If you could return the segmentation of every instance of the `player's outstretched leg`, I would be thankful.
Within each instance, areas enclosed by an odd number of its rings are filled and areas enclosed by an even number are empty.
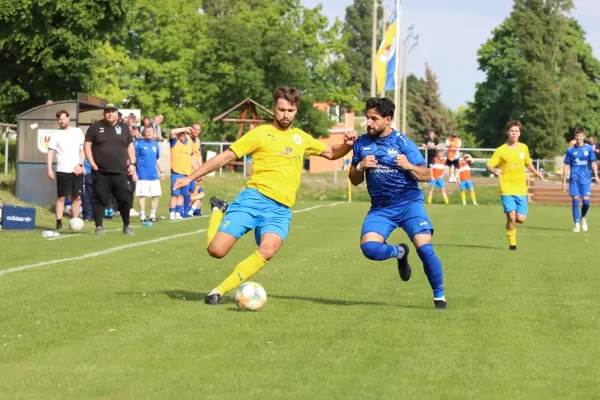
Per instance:
[[[266,264],[277,252],[283,243],[283,239],[279,235],[272,233],[265,233],[261,238],[259,248],[247,258],[238,264],[230,275],[218,286],[209,293],[205,298],[205,304],[216,305],[220,304],[223,295],[231,291],[252,277],[262,269]]]
[[[417,253],[423,264],[424,271],[427,277],[433,292],[435,309],[445,310],[447,307],[444,291],[444,286],[442,265],[440,260],[436,254],[432,243],[431,242],[431,234],[422,233],[413,236],[413,243],[417,249]]]

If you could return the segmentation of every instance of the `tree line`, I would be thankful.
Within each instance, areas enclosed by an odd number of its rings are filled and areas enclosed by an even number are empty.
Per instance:
[[[146,115],[165,114],[167,125],[174,126],[200,121],[207,127],[208,139],[218,139],[235,131],[233,126],[211,123],[211,118],[247,97],[269,106],[273,88],[285,84],[301,88],[304,99],[299,110],[298,125],[315,136],[326,136],[332,122],[326,114],[312,108],[313,101],[331,101],[360,113],[370,90],[372,0],[356,0],[347,8],[344,20],[328,21],[320,7],[306,8],[297,0],[117,0],[108,2],[93,0],[24,0],[7,3],[0,12],[0,121],[14,122],[18,113],[47,101],[74,98],[77,92],[85,92],[109,99],[129,108],[141,108]],[[474,100],[454,111],[442,104],[437,75],[426,65],[422,78],[411,74],[407,80],[408,134],[417,140],[431,128],[443,137],[458,132],[467,145],[493,147],[505,141],[503,126],[508,119],[517,118],[524,122],[523,138],[538,156],[551,156],[563,151],[575,128],[581,125],[591,134],[600,133],[600,63],[593,55],[582,28],[569,14],[574,5],[572,0],[515,0],[512,12],[482,45],[477,54],[480,69],[486,74],[485,80],[476,86]],[[381,7],[377,16],[380,26],[384,21]]]

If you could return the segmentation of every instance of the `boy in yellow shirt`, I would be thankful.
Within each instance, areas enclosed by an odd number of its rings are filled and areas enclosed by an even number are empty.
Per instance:
[[[521,224],[525,222],[528,212],[527,185],[525,167],[541,180],[544,176],[533,166],[527,145],[518,142],[521,133],[522,125],[519,120],[511,120],[506,124],[507,136],[507,143],[497,148],[487,164],[487,171],[499,177],[501,198],[506,216],[506,233],[509,243],[509,250],[516,250],[516,223]]]

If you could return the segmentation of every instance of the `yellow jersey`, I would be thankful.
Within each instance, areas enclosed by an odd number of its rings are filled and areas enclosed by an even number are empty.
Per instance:
[[[175,173],[185,175],[190,175],[192,172],[192,155],[194,151],[191,138],[186,134],[184,141],[182,142],[177,138],[170,139],[171,155],[171,170]]]
[[[320,155],[326,148],[326,144],[314,138],[304,131],[295,128],[285,131],[279,130],[272,125],[262,125],[250,131],[234,143],[229,148],[240,158],[248,154],[252,154],[252,175],[247,184],[247,188],[255,188],[262,194],[288,207],[292,207],[295,201],[303,166],[303,158],[305,154],[314,155]]]
[[[527,145],[521,143],[517,143],[516,147],[512,148],[505,144],[497,148],[492,157],[486,165],[493,168],[499,167],[503,171],[500,177],[500,189],[501,195],[511,195],[516,196],[527,195],[527,190],[526,173],[525,168],[532,163]]]

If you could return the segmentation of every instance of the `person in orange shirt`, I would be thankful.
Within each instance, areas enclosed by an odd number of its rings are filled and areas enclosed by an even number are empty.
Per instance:
[[[435,188],[440,188],[445,203],[448,205],[449,201],[445,187],[445,183],[443,178],[445,171],[446,160],[443,156],[444,152],[443,150],[439,150],[436,157],[434,159],[430,169],[431,173],[431,179],[429,183],[429,187],[428,202],[430,205],[432,203],[433,193]]]
[[[576,140],[574,139],[572,140],[568,143],[568,148],[570,148],[574,146],[576,142]]]
[[[472,202],[473,205],[477,205],[475,193],[471,175],[471,164],[473,159],[470,155],[465,153],[463,156],[463,160],[459,161],[459,179],[461,194],[462,201],[463,205],[466,205],[466,191],[469,190]]]
[[[452,133],[450,137],[446,140],[445,144],[447,148],[447,157],[446,164],[449,168],[449,183],[454,183],[458,182],[458,167],[460,155],[459,148],[463,146],[460,138],[458,138],[456,133]]]

